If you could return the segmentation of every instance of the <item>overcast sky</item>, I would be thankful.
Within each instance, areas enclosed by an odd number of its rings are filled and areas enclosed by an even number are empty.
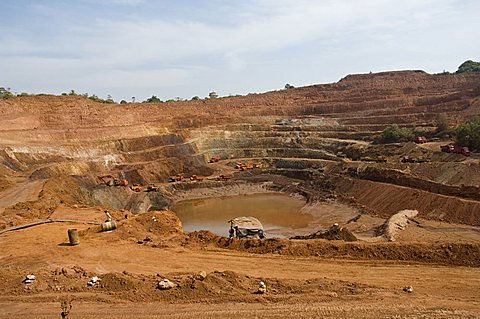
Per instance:
[[[0,86],[9,87],[15,92],[43,93],[86,92],[103,97],[110,93],[115,100],[130,99],[134,95],[139,102],[154,94],[164,100],[177,97],[190,98],[196,95],[203,97],[216,90],[220,95],[242,94],[280,89],[287,83],[297,86],[334,82],[348,74],[405,69],[421,69],[431,73],[454,71],[465,59],[480,60],[480,0],[247,0],[102,0],[14,0],[0,0]]]

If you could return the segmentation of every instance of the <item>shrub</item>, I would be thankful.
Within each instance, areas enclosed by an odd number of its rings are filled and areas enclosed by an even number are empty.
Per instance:
[[[291,89],[296,88],[294,86],[289,84],[288,82],[287,84],[285,84],[284,88],[287,89]]]
[[[413,136],[414,136],[412,132],[409,130],[405,128],[401,128],[397,125],[390,125],[384,129],[378,138],[376,142],[381,144],[386,143],[406,142],[412,140]]]
[[[0,99],[9,98],[9,97],[13,97],[14,95],[11,93],[10,88],[8,88],[0,87]]]
[[[478,117],[459,126],[455,129],[456,135],[456,142],[461,146],[465,146],[473,150],[480,150],[480,117]]]
[[[161,98],[160,100],[157,96],[153,95],[151,95],[153,96],[149,98],[144,101],[144,103],[162,103]]]
[[[480,72],[480,62],[476,62],[471,60],[468,60],[461,64],[456,72],[457,73],[476,72]]]

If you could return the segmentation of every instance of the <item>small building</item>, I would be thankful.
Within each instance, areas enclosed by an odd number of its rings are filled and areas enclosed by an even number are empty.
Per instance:
[[[219,97],[218,93],[214,91],[213,91],[209,93],[209,97],[210,99],[214,99]]]

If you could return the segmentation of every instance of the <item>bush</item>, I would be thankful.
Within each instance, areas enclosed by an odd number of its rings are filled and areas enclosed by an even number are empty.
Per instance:
[[[160,100],[157,96],[153,95],[151,95],[153,96],[149,98],[144,101],[144,103],[162,103],[161,98]]]
[[[473,150],[480,150],[480,117],[478,117],[461,125],[457,127],[455,131],[456,133],[456,142],[461,146],[465,146]]]
[[[397,125],[390,125],[384,129],[378,138],[376,142],[381,144],[388,143],[405,142],[410,141],[414,137],[413,133],[409,130],[404,128],[401,128]]]
[[[480,62],[476,62],[471,60],[468,60],[461,64],[456,72],[457,73],[476,72],[480,72]]]
[[[284,88],[287,89],[291,89],[296,88],[294,86],[289,84],[288,82],[287,84],[285,84]]]
[[[13,97],[14,95],[11,93],[9,88],[0,87],[0,99],[9,98],[9,97]]]

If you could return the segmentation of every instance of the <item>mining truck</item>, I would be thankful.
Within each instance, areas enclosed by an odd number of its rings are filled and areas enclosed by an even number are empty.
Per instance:
[[[471,152],[470,151],[467,147],[463,147],[455,146],[452,144],[447,144],[449,145],[444,145],[440,146],[442,152],[453,153],[461,154],[465,156],[470,156]]]
[[[172,175],[169,179],[170,182],[175,182],[182,181],[184,179],[184,175],[180,174],[176,174],[178,175],[173,176]]]
[[[263,226],[260,221],[256,218],[252,217],[238,217],[229,221],[230,225],[229,236],[231,238],[253,238],[264,239],[265,237],[264,233]]]
[[[202,176],[192,175],[190,178],[191,181],[203,181],[205,178]]]
[[[215,163],[220,161],[221,159],[222,158],[218,155],[215,156],[211,158],[210,157],[209,163]]]
[[[133,191],[135,192],[139,192],[143,189],[142,188],[139,184],[134,184],[129,188]]]

